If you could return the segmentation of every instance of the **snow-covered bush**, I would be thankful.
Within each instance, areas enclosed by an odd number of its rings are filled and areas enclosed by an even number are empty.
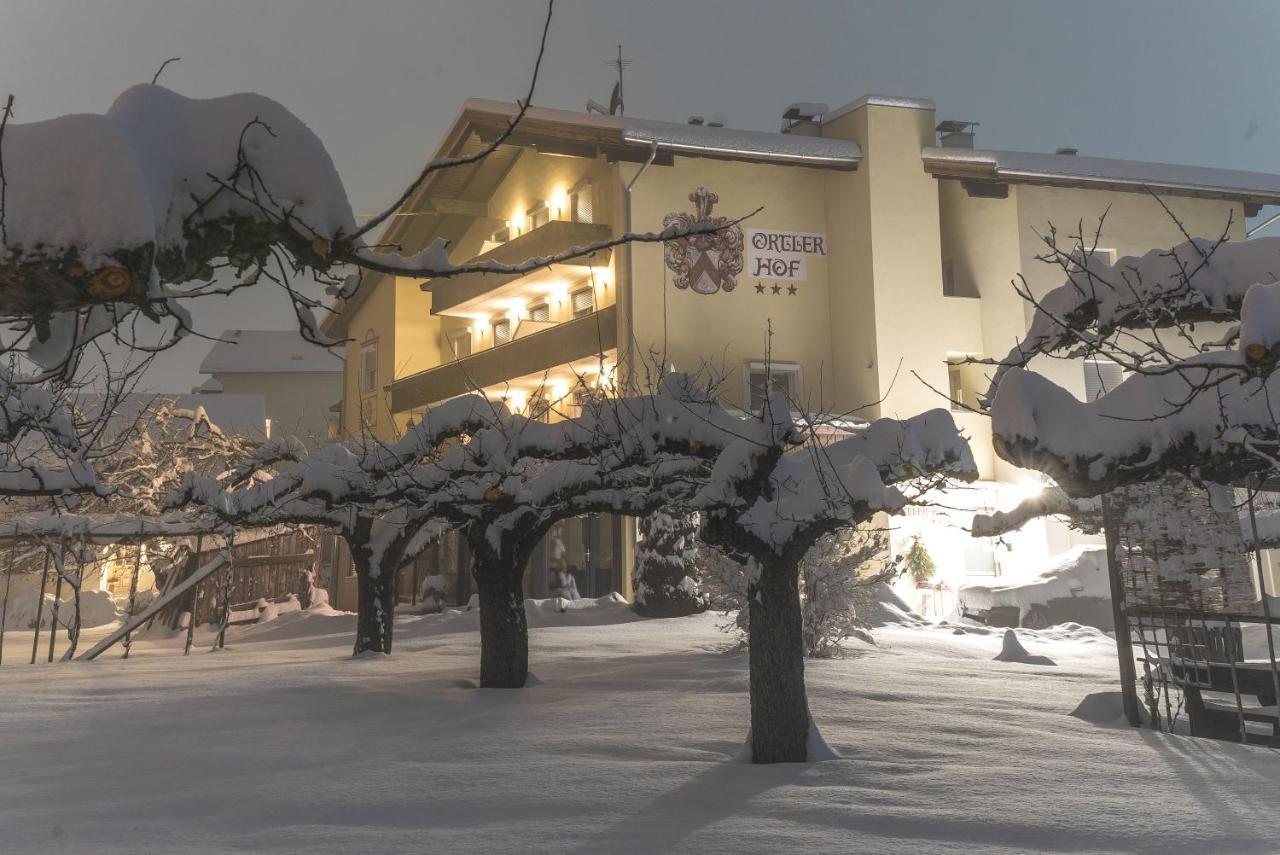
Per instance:
[[[696,542],[697,522],[695,515],[673,513],[661,510],[640,518],[638,525],[640,540],[636,548],[633,573],[634,609],[638,614],[648,617],[670,617],[696,614],[706,610],[709,604],[708,596],[700,589]]]
[[[808,552],[801,564],[800,577],[801,584],[803,636],[806,657],[812,658],[837,658],[844,654],[844,643],[851,638],[872,642],[869,625],[858,609],[866,600],[863,592],[897,576],[900,566],[889,558],[887,536],[880,530],[864,526],[832,533],[820,539]]]

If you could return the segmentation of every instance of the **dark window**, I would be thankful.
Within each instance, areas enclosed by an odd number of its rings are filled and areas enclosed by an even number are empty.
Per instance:
[[[799,394],[799,366],[791,364],[775,364],[768,366],[762,363],[752,363],[748,371],[748,410],[757,414],[763,411],[766,399],[772,391],[781,392],[792,406],[796,402]]]
[[[529,320],[544,322],[549,321],[550,317],[549,305],[545,303],[541,303],[530,306],[529,313]]]
[[[493,340],[495,345],[506,343],[512,341],[512,328],[510,319],[504,319],[493,322]]]
[[[571,299],[572,313],[574,318],[584,317],[594,311],[594,295],[592,287],[586,287],[572,292]]]

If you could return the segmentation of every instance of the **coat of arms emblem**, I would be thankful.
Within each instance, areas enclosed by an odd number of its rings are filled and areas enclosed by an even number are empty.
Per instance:
[[[688,289],[700,294],[712,294],[723,289],[726,293],[736,288],[735,276],[743,271],[743,231],[737,223],[730,225],[727,217],[712,217],[712,209],[719,200],[718,195],[700,186],[688,197],[695,207],[695,213],[681,212],[667,214],[663,221],[664,228],[688,229],[701,225],[721,226],[718,231],[692,235],[669,241],[665,245],[665,264],[675,274],[674,283],[677,289]]]

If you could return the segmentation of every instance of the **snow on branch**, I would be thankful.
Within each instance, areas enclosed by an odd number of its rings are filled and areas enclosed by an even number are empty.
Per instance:
[[[1200,321],[1231,321],[1239,316],[1245,295],[1253,284],[1270,284],[1280,279],[1280,238],[1263,238],[1240,242],[1196,238],[1168,250],[1153,250],[1142,256],[1119,258],[1113,265],[1081,244],[1069,254],[1056,249],[1043,259],[1061,266],[1066,274],[1066,282],[1036,300],[1024,283],[1019,292],[1036,307],[1028,332],[1006,356],[998,362],[983,403],[990,404],[1007,373],[1028,365],[1035,356],[1093,346],[1117,330],[1149,330]]]

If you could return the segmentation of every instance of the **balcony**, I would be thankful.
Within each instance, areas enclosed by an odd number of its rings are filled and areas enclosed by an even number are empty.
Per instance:
[[[527,297],[524,286],[545,290],[546,283],[541,280],[565,275],[554,270],[524,274],[486,273],[469,273],[428,283],[423,288],[432,292],[432,314],[470,316],[487,297]],[[551,256],[574,247],[608,239],[611,231],[607,225],[553,220],[473,258],[470,262],[492,261],[505,264],[513,264],[534,258]],[[604,267],[609,263],[611,251],[605,248],[589,256],[564,262],[553,267],[574,268],[573,275],[581,276],[583,268]],[[502,287],[504,293],[494,293]]]
[[[395,381],[390,387],[392,412],[400,413],[423,407],[469,392],[504,383],[514,378],[532,374],[539,374],[569,363],[594,358],[617,347],[617,321],[616,306],[610,305],[581,318],[554,325],[471,355]]]

